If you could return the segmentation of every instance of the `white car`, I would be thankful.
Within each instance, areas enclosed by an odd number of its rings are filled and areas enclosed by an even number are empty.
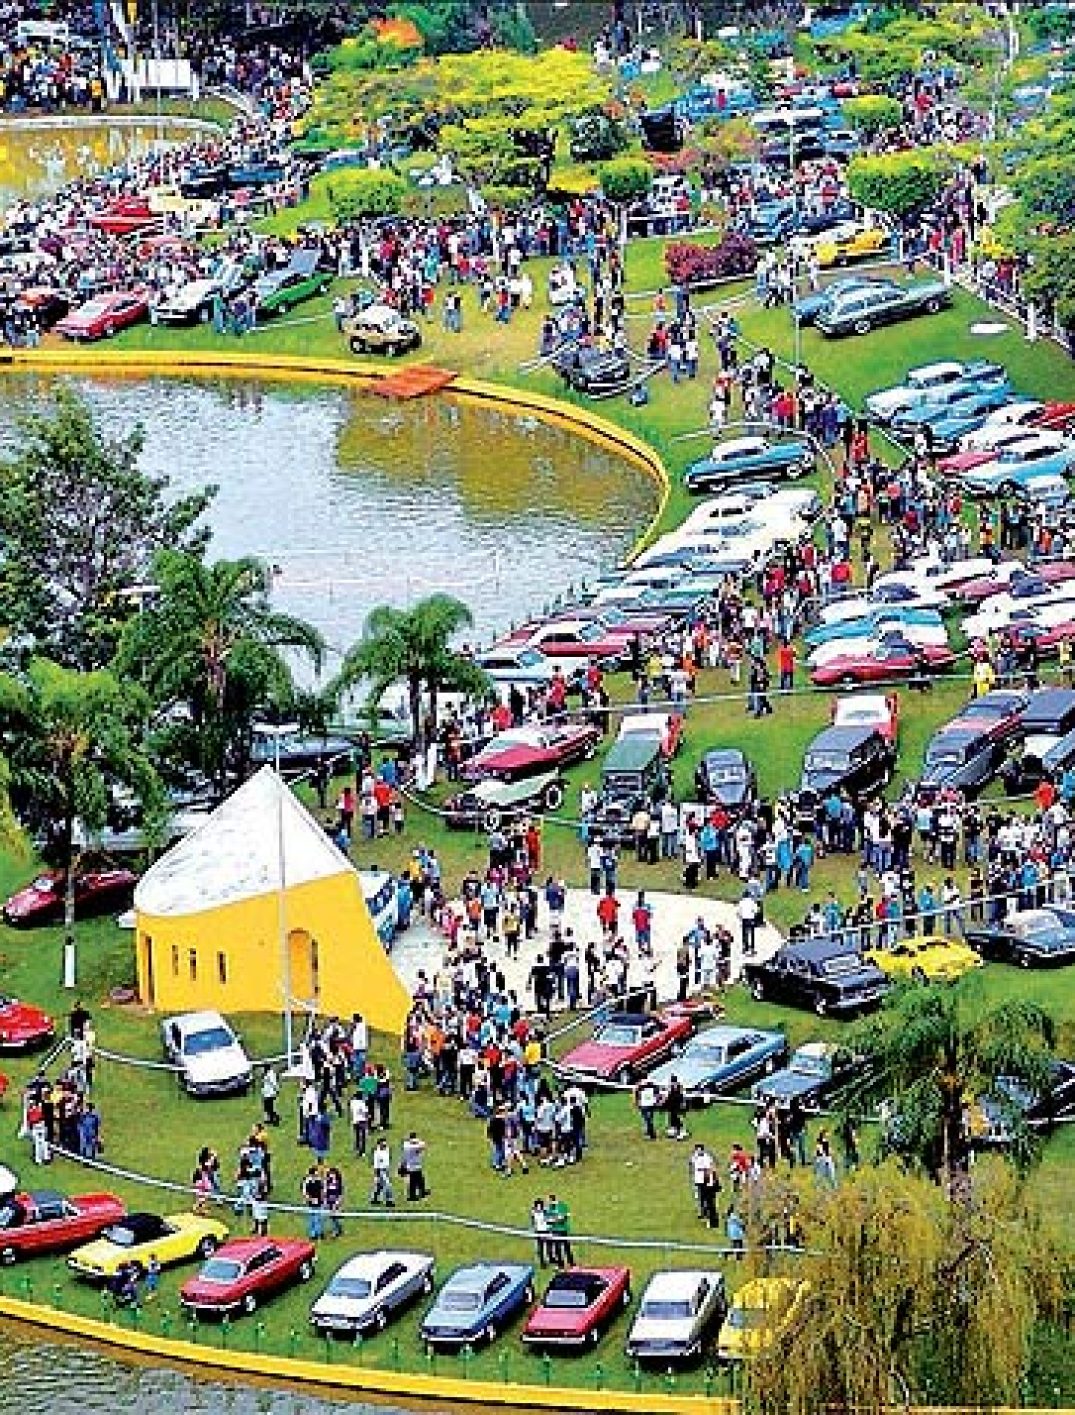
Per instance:
[[[726,575],[720,572],[702,571],[694,575],[683,565],[641,572],[638,576],[630,574],[598,590],[591,602],[596,607],[635,603],[640,593],[648,589],[662,591],[689,588],[701,595],[717,595],[725,585]]]
[[[161,1032],[165,1054],[178,1067],[181,1084],[190,1095],[200,1097],[248,1092],[252,1081],[252,1066],[238,1035],[219,1012],[208,1010],[172,1016],[161,1022]]]
[[[887,572],[875,581],[875,587],[896,583],[913,585],[947,594],[958,590],[959,585],[990,573],[994,564],[988,557],[980,556],[953,561],[945,561],[937,557],[923,557],[912,561],[905,570]]]
[[[991,412],[981,427],[964,435],[960,440],[962,450],[971,452],[992,450],[998,443],[995,439],[1019,434],[1060,436],[1047,429],[1037,429],[1033,420],[1039,416],[1045,405],[1037,400],[1017,400]]]
[[[849,656],[868,655],[892,636],[920,647],[948,647],[948,632],[943,624],[938,626],[911,623],[894,618],[889,627],[879,627],[866,635],[833,639],[818,645],[810,653],[806,661],[810,668],[821,667],[833,660]]]
[[[626,1342],[627,1355],[642,1362],[659,1362],[690,1361],[704,1350],[708,1338],[723,1320],[728,1305],[723,1275],[718,1271],[683,1270],[658,1272],[653,1275],[644,1292]]]
[[[978,361],[965,364],[957,361],[940,361],[909,369],[903,384],[881,390],[867,396],[863,403],[869,416],[878,422],[886,422],[913,406],[927,405],[944,394],[954,384],[967,381],[969,391],[1004,381],[1005,371],[1001,366]]]
[[[876,595],[872,592],[868,596],[857,593],[845,596],[823,607],[819,615],[819,622],[824,625],[831,625],[861,618],[865,614],[882,607],[886,601],[883,594]],[[944,592],[922,587],[911,579],[895,581],[895,585],[906,591],[906,596],[899,599],[899,608],[944,609],[949,603],[949,597]]]
[[[964,618],[961,629],[971,639],[984,639],[991,632],[1000,632],[1015,624],[1033,624],[1038,627],[1050,627],[1075,617],[1075,582],[1045,585],[1041,596],[1013,596],[1006,592],[991,596],[982,603],[975,614]]]
[[[626,714],[621,718],[617,735],[617,742],[630,738],[654,738],[661,742],[663,752],[670,757],[681,743],[682,722],[676,715],[668,712],[643,712]]]
[[[201,279],[188,282],[170,297],[155,308],[154,319],[159,323],[184,325],[207,321],[211,315],[212,302],[220,287],[219,282],[213,279]]]
[[[311,1307],[310,1322],[319,1335],[342,1333],[353,1335],[381,1331],[413,1301],[433,1292],[435,1264],[432,1254],[400,1250],[378,1250],[353,1256],[339,1268]]]
[[[547,655],[538,648],[503,646],[477,655],[475,661],[494,684],[506,690],[514,686],[522,688],[547,686],[551,681],[557,667],[566,677],[576,671],[578,663],[567,658],[558,658]]]
[[[895,694],[873,693],[843,695],[834,700],[832,715],[832,727],[872,727],[890,740],[896,729],[898,706]]]

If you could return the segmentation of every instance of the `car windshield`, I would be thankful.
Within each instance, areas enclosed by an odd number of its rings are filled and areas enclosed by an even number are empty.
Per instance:
[[[203,1031],[189,1034],[184,1038],[183,1050],[186,1055],[202,1055],[229,1047],[233,1042],[233,1037],[227,1030],[221,1027],[214,1027]]]
[[[724,784],[737,782],[742,780],[744,776],[744,770],[740,765],[728,765],[710,766],[706,772],[711,783]]]
[[[530,648],[525,650],[518,655],[517,662],[518,666],[523,667],[530,667],[540,664],[543,660],[544,656],[537,650]]]
[[[812,752],[807,755],[805,762],[806,770],[815,772],[841,772],[846,770],[848,766],[847,756],[838,752]]]
[[[857,955],[853,953],[835,955],[821,960],[819,967],[822,973],[831,977],[840,977],[859,971],[862,965]]]
[[[729,1312],[726,1320],[729,1328],[742,1331],[759,1329],[768,1324],[769,1316],[765,1308],[739,1307],[733,1307]]]
[[[792,1058],[791,1069],[798,1074],[827,1079],[831,1071],[831,1064],[828,1058],[813,1052],[803,1051],[797,1051]]]
[[[122,1247],[133,1247],[141,1240],[129,1227],[122,1225],[112,1225],[104,1230],[102,1236],[114,1245]]]
[[[479,1311],[481,1304],[480,1294],[468,1291],[449,1291],[443,1293],[439,1304],[442,1310],[454,1312],[470,1312]]]
[[[956,748],[938,748],[930,750],[927,754],[926,759],[927,765],[936,766],[959,766],[963,759],[962,753]]]
[[[584,625],[579,631],[578,638],[584,642],[593,642],[601,639],[604,635],[604,631],[601,625],[594,623]]]
[[[31,888],[39,893],[46,894],[50,894],[54,892],[56,888],[56,882],[48,876],[41,876],[34,881]]]
[[[624,1025],[617,1025],[613,1024],[602,1028],[596,1035],[594,1040],[603,1046],[622,1047],[629,1047],[637,1045],[641,1039],[640,1029]]]
[[[589,1298],[586,1290],[574,1288],[553,1288],[547,1294],[544,1304],[547,1308],[564,1309],[584,1309],[589,1303]]]
[[[242,1264],[236,1261],[220,1258],[213,1258],[207,1262],[201,1271],[200,1278],[204,1281],[223,1284],[230,1283],[239,1278],[242,1273]]]
[[[684,1055],[693,1061],[714,1066],[721,1066],[725,1064],[725,1050],[719,1043],[707,1043],[699,1039],[687,1045]]]
[[[691,1306],[689,1300],[667,1300],[655,1299],[644,1303],[640,1315],[644,1318],[654,1320],[685,1320],[691,1318]]]
[[[368,1279],[357,1277],[338,1277],[332,1281],[328,1289],[329,1293],[335,1296],[356,1299],[365,1299],[372,1293],[372,1285]]]

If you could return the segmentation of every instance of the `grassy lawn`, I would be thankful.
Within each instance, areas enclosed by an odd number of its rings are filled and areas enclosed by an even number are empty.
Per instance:
[[[683,1145],[637,1143],[638,1125],[623,1096],[597,1097],[591,1124],[592,1147],[582,1167],[503,1182],[489,1173],[482,1127],[459,1104],[424,1092],[401,1098],[393,1134],[416,1128],[430,1140],[430,1207],[495,1223],[525,1226],[530,1200],[550,1183],[569,1200],[576,1231],[658,1240],[664,1247],[642,1254],[581,1247],[582,1259],[630,1261],[638,1293],[648,1271],[674,1261],[673,1245],[705,1238],[694,1212]],[[802,347],[805,360],[856,407],[869,389],[898,380],[908,366],[935,358],[989,356],[1006,361],[1016,387],[1030,396],[1075,397],[1075,369],[1061,352],[1046,344],[1029,345],[1014,331],[987,340],[968,333],[974,320],[994,317],[978,302],[958,292],[950,312],[857,339],[830,343],[807,331]],[[170,1076],[104,1064],[97,1096],[105,1118],[106,1159],[112,1163],[184,1184],[202,1143],[216,1146],[229,1181],[233,1155],[259,1108],[248,1099],[198,1104],[177,1093]],[[829,718],[829,694],[812,692],[776,699],[773,719],[749,719],[723,671],[705,671],[689,716],[687,748],[675,767],[679,792],[687,794],[697,754],[710,745],[739,745],[757,762],[762,791],[770,795],[797,785],[805,745]],[[494,325],[466,291],[463,334],[450,336],[433,320],[418,358],[577,401],[547,369],[522,377],[519,368],[536,354],[546,263],[534,261],[535,305],[505,326]],[[130,936],[106,921],[80,925],[80,992],[95,1011],[103,1047],[156,1059],[156,1022],[139,1009],[108,1006],[108,990],[133,976]],[[677,435],[703,426],[714,357],[707,346],[700,379],[674,387],[663,376],[650,382],[651,402],[638,409],[617,398],[595,408],[646,438],[662,452],[673,476],[704,449],[704,442],[676,441]],[[441,1273],[475,1255],[518,1257],[529,1253],[527,1241],[407,1218],[390,1229],[366,1218],[323,1246],[319,1282],[352,1250],[388,1241],[433,1247]],[[60,934],[55,928],[20,934],[0,926],[0,975],[5,989],[64,1013],[72,1000],[59,988]],[[1075,970],[1042,976],[992,965],[966,986],[973,1007],[1014,995],[1047,1004],[1060,1023],[1060,1050],[1075,1050]],[[413,812],[404,838],[357,847],[356,861],[394,867],[420,839],[437,846],[449,881],[486,859],[482,837],[447,832],[436,816]],[[324,298],[230,346],[265,352],[339,357],[344,350]],[[897,780],[917,775],[925,741],[966,697],[966,684],[953,677],[924,695],[902,694],[902,734]],[[21,1292],[28,1278],[35,1296],[85,1312],[101,1310],[94,1291],[68,1281],[60,1263],[42,1261],[0,1278],[8,1291]],[[552,1379],[584,1384],[634,1382],[622,1354],[623,1318],[595,1356],[554,1362]],[[331,1358],[429,1370],[410,1319],[361,1349],[336,1348]],[[262,1340],[266,1349],[312,1354],[321,1347],[305,1334],[308,1290],[274,1302]],[[839,1030],[802,1013],[752,1003],[742,990],[733,988],[726,1001],[731,1019],[785,1027],[792,1043]],[[1048,1206],[1065,1204],[1075,1145],[1070,1129],[1051,1140],[1032,1182]],[[549,1377],[544,1363],[504,1340],[470,1365],[473,1376],[542,1382]],[[116,346],[131,351],[222,347],[210,328],[170,331],[144,326],[117,337]],[[275,1139],[276,1200],[294,1203],[307,1154],[295,1145],[289,1094],[284,1126]],[[760,311],[748,303],[737,309],[745,336],[791,358],[792,338],[787,311]],[[723,1156],[734,1139],[749,1139],[748,1115],[738,1108],[718,1106],[696,1117],[694,1131]],[[570,824],[546,826],[544,869],[581,881],[582,853]],[[632,245],[627,272],[633,292],[663,284],[662,240]],[[853,860],[829,856],[816,864],[811,898],[833,889],[846,901],[854,894]],[[620,890],[679,888],[678,866],[642,866],[624,859]],[[346,1130],[337,1126],[332,1150],[346,1172],[348,1206],[364,1206],[369,1168],[348,1155]],[[252,1016],[240,1020],[250,1051],[261,1056],[279,1047],[279,1020]],[[781,889],[767,900],[768,917],[785,929],[804,914],[807,897]],[[29,879],[33,861],[0,856],[0,892]],[[169,1211],[170,1199],[120,1181],[118,1189],[132,1204]],[[156,1313],[143,1319],[154,1328],[165,1311],[175,1332],[175,1278],[166,1278]],[[566,817],[577,815],[578,789],[598,771],[593,763],[573,770]],[[48,1180],[73,1190],[86,1187],[83,1174],[58,1163]],[[689,498],[677,489],[664,516],[666,526],[682,520]],[[253,1345],[258,1327],[244,1321],[228,1339]],[[25,1148],[12,1142],[2,1158],[28,1171]],[[736,883],[722,878],[701,892],[736,898]],[[380,1038],[377,1055],[400,1073],[393,1043]],[[4,1064],[16,1082],[26,1080],[32,1060]],[[10,1137],[15,1131],[17,1100],[6,1101]],[[644,340],[645,320],[631,323],[634,345]],[[439,1369],[458,1372],[457,1358],[440,1358]],[[297,1229],[296,1216],[278,1221],[280,1231]]]

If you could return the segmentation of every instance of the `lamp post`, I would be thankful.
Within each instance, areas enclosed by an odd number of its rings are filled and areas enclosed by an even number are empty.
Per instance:
[[[280,776],[280,743],[282,738],[293,735],[298,731],[298,723],[289,722],[278,724],[261,724],[254,728],[256,734],[273,741],[274,771],[277,783],[278,940],[280,951],[281,983],[283,994],[284,1043],[288,1069],[292,1066],[293,1052],[293,1028],[290,948],[287,925],[286,896],[286,855],[284,825],[284,785]]]

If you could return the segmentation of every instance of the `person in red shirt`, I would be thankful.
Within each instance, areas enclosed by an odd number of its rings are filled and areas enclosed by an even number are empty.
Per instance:
[[[385,836],[389,833],[391,797],[391,791],[387,783],[379,778],[374,785],[374,797],[377,809],[377,827],[379,836]]]
[[[613,892],[608,891],[600,899],[597,908],[597,917],[607,939],[611,939],[616,936],[618,929],[618,919],[620,908],[620,903]]]
[[[793,646],[786,640],[782,640],[777,650],[777,666],[779,678],[779,688],[782,692],[791,690],[794,684],[794,674],[796,662],[796,656]]]

